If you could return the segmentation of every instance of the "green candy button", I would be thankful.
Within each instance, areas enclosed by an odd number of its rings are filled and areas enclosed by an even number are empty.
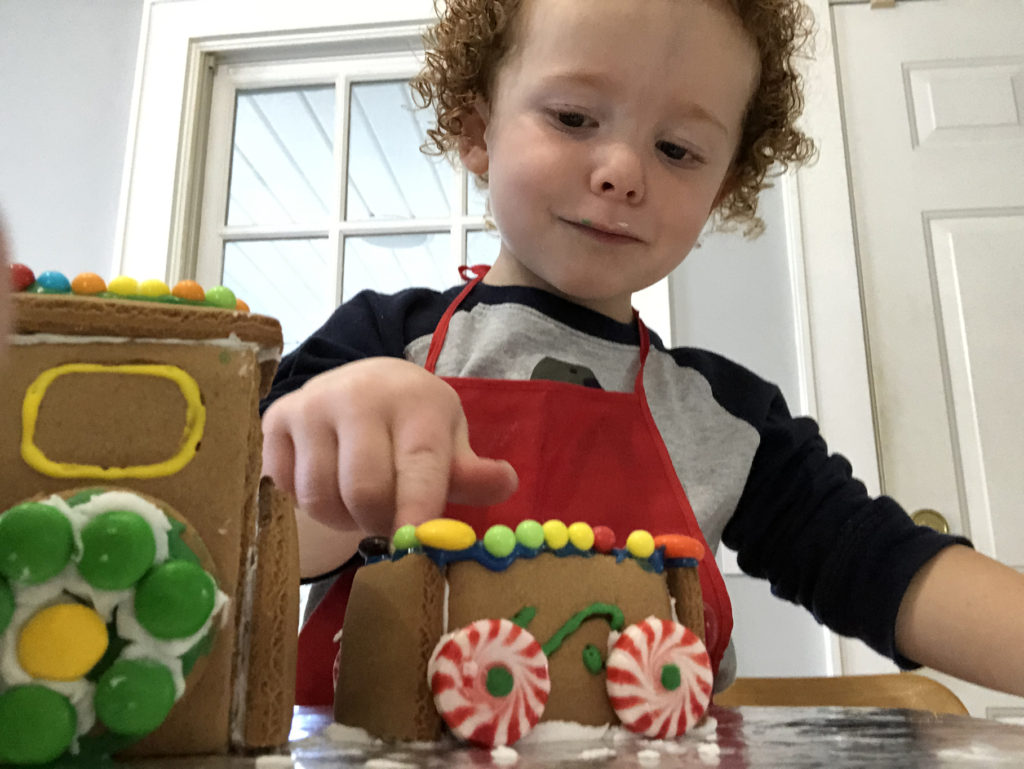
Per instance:
[[[504,558],[510,555],[514,550],[516,543],[516,536],[512,529],[504,525],[498,524],[488,528],[484,535],[483,542],[485,548],[488,553],[497,558]]]
[[[395,552],[399,552],[408,550],[421,546],[415,534],[416,526],[413,524],[406,524],[395,531],[392,541],[392,545]]]
[[[42,764],[58,758],[71,744],[76,732],[77,714],[74,707],[66,697],[45,687],[36,685],[22,685],[9,689],[0,695],[0,764]]]
[[[81,534],[83,548],[78,570],[84,579],[94,587],[106,590],[123,590],[135,584],[153,564],[156,551],[156,542],[150,525],[137,513],[113,510],[98,515],[83,527]]]
[[[0,516],[0,574],[15,582],[38,584],[60,573],[70,560],[73,547],[73,535],[70,521],[56,508],[40,503],[31,502],[15,506]]]
[[[101,677],[97,684],[94,700],[97,718],[114,733],[129,736],[142,736],[151,732],[163,723],[174,704],[176,691],[171,671],[164,665],[156,661],[144,659],[118,659]]]
[[[211,614],[215,603],[216,587],[213,578],[197,565],[188,561],[172,560],[164,563],[151,570],[137,587],[134,602],[136,616],[141,626],[154,636],[164,640],[186,638],[200,630]]]
[[[15,607],[13,593],[7,581],[0,577],[0,636],[5,631],[13,615]]]
[[[519,523],[515,530],[515,536],[517,541],[525,547],[532,549],[538,549],[544,544],[545,538],[543,528],[539,521],[528,519]]]
[[[235,294],[229,289],[223,286],[214,286],[205,292],[205,298],[207,303],[214,306],[227,309],[235,309],[237,302]]]

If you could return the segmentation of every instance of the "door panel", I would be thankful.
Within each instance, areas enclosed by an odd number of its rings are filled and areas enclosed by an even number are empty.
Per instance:
[[[1018,509],[1024,490],[1019,464],[1024,448],[1024,396],[1018,392],[1024,370],[1024,320],[1021,303],[1024,276],[1024,6],[1017,0],[924,0],[900,3],[890,10],[873,10],[866,4],[832,6],[842,95],[883,489],[910,510],[932,508],[946,516],[951,531],[970,536],[979,550],[1017,568],[1024,568],[1024,530]],[[1024,700],[950,682],[973,714],[1024,712]]]

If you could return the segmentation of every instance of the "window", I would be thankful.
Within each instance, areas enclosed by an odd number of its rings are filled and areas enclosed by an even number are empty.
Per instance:
[[[420,151],[431,116],[414,106],[407,82],[420,66],[413,54],[381,57],[337,57],[311,62],[219,66],[214,77],[197,269],[200,282],[209,285],[224,282],[256,310],[280,318],[287,352],[315,330],[336,306],[365,288],[391,293],[413,285],[445,289],[457,281],[457,266],[468,263],[492,263],[497,254],[498,238],[485,228],[484,199],[464,170]]]

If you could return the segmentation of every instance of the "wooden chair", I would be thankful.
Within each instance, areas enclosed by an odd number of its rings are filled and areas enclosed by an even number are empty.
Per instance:
[[[947,714],[968,715],[968,710],[952,691],[942,684],[926,676],[909,673],[826,677],[780,678],[739,678],[727,689],[714,697],[714,703],[728,707],[751,706],[835,706],[915,709]]]

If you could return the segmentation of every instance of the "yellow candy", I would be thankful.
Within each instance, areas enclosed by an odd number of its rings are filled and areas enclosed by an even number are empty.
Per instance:
[[[594,545],[595,537],[593,530],[590,525],[584,522],[575,522],[568,527],[568,539],[576,548],[582,551],[587,551]]]
[[[566,546],[569,540],[569,536],[568,529],[562,521],[551,519],[542,524],[546,543],[550,549],[557,550]]]
[[[18,660],[25,672],[34,677],[54,681],[70,681],[80,678],[89,672],[103,656],[108,646],[108,634],[106,625],[100,616],[91,608],[78,604],[60,604],[38,611],[22,628],[18,640]]]
[[[108,285],[108,291],[121,296],[135,296],[138,292],[138,282],[133,278],[124,275],[113,278]]]
[[[648,558],[653,554],[655,547],[654,539],[652,535],[645,530],[634,530],[627,538],[626,543],[626,547],[629,553],[634,557],[643,559]]]
[[[416,527],[415,532],[416,537],[421,545],[444,550],[461,550],[472,546],[476,541],[476,536],[472,527],[463,522],[452,519],[440,518],[423,523]]]
[[[149,279],[142,282],[138,287],[138,294],[143,296],[155,298],[170,294],[170,290],[166,283],[158,279]]]

